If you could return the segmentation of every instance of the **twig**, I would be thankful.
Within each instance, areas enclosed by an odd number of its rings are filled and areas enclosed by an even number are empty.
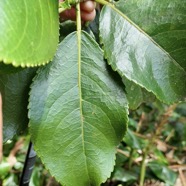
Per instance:
[[[183,165],[170,165],[169,168],[171,169],[175,169],[186,170],[186,164],[181,164]]]
[[[165,113],[164,113],[160,122],[158,125],[158,126],[156,130],[155,135],[156,137],[160,135],[165,124],[167,124],[167,121],[170,116],[171,116],[177,105],[175,104],[173,105],[172,105],[169,107],[168,108]]]
[[[140,119],[138,123],[136,132],[138,133],[140,130],[143,123],[145,119],[145,116],[144,111],[141,115]]]
[[[143,139],[147,139],[148,140],[152,138],[150,136],[146,136],[136,132],[133,132],[136,136],[142,138]]]
[[[129,171],[131,169],[133,162],[133,158],[134,152],[135,152],[133,148],[132,148],[130,152],[129,163]]]
[[[0,163],[2,161],[3,153],[3,121],[2,106],[2,97],[0,92]]]
[[[8,156],[7,160],[11,167],[15,166],[14,165],[17,161],[15,156],[18,151],[22,148],[24,140],[22,137],[19,141],[17,141],[14,147],[10,152],[9,156]]]
[[[181,169],[179,169],[179,175],[183,186],[186,186],[186,180],[184,175]]]
[[[122,150],[121,149],[117,149],[117,152],[124,155],[124,156],[129,157],[129,155]]]
[[[139,132],[145,119],[145,114],[144,111],[141,115],[140,119],[137,125],[136,133],[140,133]],[[131,148],[129,160],[129,168],[130,170],[132,166],[134,159],[133,161],[133,156],[136,150],[136,149]]]
[[[165,142],[167,142],[173,137],[174,137],[175,130],[173,128],[165,140]]]
[[[117,149],[117,153],[119,153],[123,155],[124,155],[124,156],[129,158],[131,156],[122,150],[121,149]],[[142,160],[138,158],[137,159],[133,159],[133,162],[137,164],[139,164],[140,160],[141,162]]]
[[[158,139],[156,139],[155,142],[160,142],[168,148],[170,149],[177,150],[178,148],[171,145],[166,144],[166,143]]]
[[[148,136],[147,136],[134,132],[133,131],[134,135],[137,135],[135,136],[139,137],[143,139],[149,140],[153,138]],[[171,149],[177,150],[178,148],[167,144],[164,142],[158,139],[155,139],[155,142],[160,142],[166,146]]]
[[[144,184],[145,177],[146,171],[146,161],[149,151],[149,147],[147,147],[144,152],[142,161],[141,166],[140,177],[139,186],[143,186]]]

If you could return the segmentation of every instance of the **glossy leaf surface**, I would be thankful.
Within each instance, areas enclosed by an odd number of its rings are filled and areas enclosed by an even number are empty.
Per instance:
[[[186,18],[185,14],[186,10],[186,1],[178,0],[164,0],[163,2],[160,0],[151,1],[149,0],[132,0],[130,1],[124,0],[117,4],[117,8],[121,10],[125,14],[134,22],[138,25],[159,45],[178,63],[186,70],[186,36],[185,38],[186,32]]]
[[[53,176],[64,185],[73,186],[99,186],[110,174],[113,169],[115,158],[116,146],[122,138],[126,130],[127,116],[127,103],[124,92],[121,78],[108,67],[103,59],[103,52],[91,37],[82,31],[81,54],[81,61],[78,60],[78,50],[77,37],[76,32],[66,37],[60,45],[54,61],[39,71],[31,88],[29,108],[30,126],[30,131],[37,153],[45,164]]]
[[[27,129],[28,123],[27,111],[29,87],[35,74],[35,69],[24,69],[19,72],[10,74],[0,74],[0,91],[2,95],[3,101],[3,135],[4,141],[11,139],[14,135],[23,133]]]
[[[34,66],[44,64],[53,58],[56,51],[58,40],[58,32],[59,28],[58,24],[58,1],[54,0],[31,0],[33,1],[17,0],[12,1],[10,0],[0,1],[0,61],[3,61],[8,64],[12,64],[15,66]]]
[[[173,54],[168,50],[170,38],[167,37],[161,42],[153,36],[153,38],[148,32],[148,27],[144,32],[141,27],[145,21],[140,19],[138,15],[146,17],[157,17],[157,21],[163,19],[165,22],[155,21],[149,21],[148,23],[152,27],[161,28],[161,30],[156,29],[156,34],[159,34],[165,31],[170,33],[174,36],[180,39],[185,39],[185,35],[179,32],[176,32],[171,30],[174,25],[171,16],[161,17],[162,9],[166,11],[169,7],[169,0],[165,0],[165,2],[161,2],[158,0],[153,1],[149,0],[145,1],[136,1],[138,0],[127,1],[127,5],[125,5],[126,0],[121,0],[116,6],[122,11],[113,10],[109,7],[104,8],[100,17],[100,34],[104,47],[105,56],[114,70],[118,71],[121,76],[125,76],[128,80],[132,81],[142,87],[156,95],[157,98],[166,103],[170,104],[179,100],[186,96],[186,73],[180,65],[184,62],[180,61],[181,56],[177,53]],[[181,8],[178,15],[179,7],[183,4],[181,0],[174,2],[173,0],[170,4],[172,13],[177,19],[181,16],[182,21],[177,22],[177,26],[184,30],[185,28],[183,22],[184,16]],[[133,23],[133,16],[130,16],[131,20],[123,14],[129,10],[130,15],[135,14],[136,21],[138,17],[138,26]],[[186,43],[182,42],[181,47],[185,49]],[[183,54],[183,49],[179,51]],[[135,4],[136,9],[132,7]],[[160,4],[155,7],[154,4]],[[167,29],[166,25],[170,25]],[[142,12],[144,8],[146,11]],[[183,8],[185,8],[184,4]]]

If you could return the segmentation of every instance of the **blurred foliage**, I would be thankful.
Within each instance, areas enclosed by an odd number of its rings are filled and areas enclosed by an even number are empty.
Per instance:
[[[169,107],[158,102],[154,104],[144,104],[139,107],[136,111],[131,111],[130,114],[129,129],[122,142],[118,149],[117,162],[113,173],[111,178],[103,185],[106,186],[135,186],[139,185],[140,179],[141,169],[144,157],[145,157],[145,180],[144,185],[161,186],[159,185],[172,186],[181,186],[181,180],[184,184],[184,178],[180,176],[180,171],[184,174],[184,170],[186,170],[186,159],[185,155],[186,151],[186,103],[175,105]]]
[[[185,155],[186,151],[186,103],[171,106],[167,106],[158,102],[153,104],[143,104],[135,111],[131,111],[130,114],[129,129],[123,140],[118,147],[118,151],[117,155],[115,168],[110,178],[102,186],[139,186],[142,163],[145,156],[145,180],[144,185],[161,186],[159,185],[172,186],[176,186],[177,179],[183,179],[180,175],[180,169],[184,175],[186,168],[186,159]],[[18,136],[4,144],[4,155],[3,160],[0,165],[0,185],[5,186],[10,186],[18,185],[23,167],[26,154],[29,142],[29,136]],[[30,186],[39,186],[43,185],[52,186],[60,186],[50,175],[41,162],[38,157],[34,169],[30,182]]]

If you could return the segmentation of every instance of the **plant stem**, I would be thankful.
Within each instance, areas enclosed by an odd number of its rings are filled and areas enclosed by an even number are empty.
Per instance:
[[[0,92],[0,162],[1,162],[3,155],[3,120],[2,105],[2,97]]]
[[[154,141],[158,138],[161,133],[164,126],[167,122],[168,118],[170,117],[176,106],[177,105],[173,105],[169,107],[168,108],[164,114],[163,115],[160,121],[160,122],[157,127],[155,132],[153,133],[151,138],[149,139],[149,143],[147,147],[144,149],[143,154],[143,158],[141,166],[140,177],[140,179],[139,186],[143,186],[145,177],[146,168],[146,164],[145,160],[147,159],[147,156],[150,150],[150,149],[153,145]]]
[[[145,177],[146,169],[146,162],[145,161],[147,157],[149,150],[149,148],[146,148],[144,153],[143,156],[142,164],[141,164],[140,179],[139,186],[143,186]]]
[[[80,3],[77,3],[76,6],[76,22],[77,26],[78,38],[78,42],[81,42],[81,16],[80,7]]]
[[[78,82],[79,98],[80,98],[79,102],[80,110],[81,120],[82,136],[82,142],[83,140],[84,132],[83,123],[82,102],[82,93],[81,78],[82,74],[81,73],[81,18],[80,3],[77,3],[76,6],[76,16],[77,32],[77,37],[78,53]],[[83,144],[83,149],[85,148]]]
[[[184,175],[181,169],[177,170],[179,171],[179,175],[183,186],[186,186],[186,180]]]
[[[132,166],[133,160],[134,149],[132,148],[130,152],[129,163],[129,170],[130,170]]]
[[[125,156],[125,157],[129,157],[129,155],[122,150],[121,149],[117,149],[117,152]]]
[[[163,115],[160,122],[157,127],[156,130],[155,134],[154,135],[155,138],[159,136],[160,135],[165,124],[167,124],[168,119],[171,115],[175,109],[177,105],[175,104],[170,106],[169,106],[166,111]]]
[[[80,3],[77,3],[76,6],[76,16],[77,32],[77,37],[78,53],[78,83],[80,93],[79,91],[80,99],[81,97],[81,16],[80,7]],[[80,108],[81,106],[81,99],[80,101]]]
[[[137,128],[136,133],[140,133],[139,132],[142,126],[143,122],[145,118],[145,114],[143,112],[140,118],[140,122],[139,120]],[[133,157],[135,150],[136,149],[131,149],[130,153],[129,164],[129,169],[131,169],[133,161]]]

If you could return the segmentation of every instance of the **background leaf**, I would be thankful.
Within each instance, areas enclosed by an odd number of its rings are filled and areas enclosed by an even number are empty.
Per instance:
[[[31,137],[34,143],[36,151],[53,176],[64,185],[73,186],[85,186],[90,185],[99,186],[110,174],[113,169],[115,158],[116,146],[122,138],[126,130],[127,116],[127,105],[122,83],[120,77],[109,69],[103,59],[103,52],[91,37],[82,32],[81,59],[78,64],[78,49],[76,32],[66,37],[60,45],[54,61],[39,71],[32,86],[30,94],[29,112],[30,122],[30,129]]]
[[[141,150],[147,146],[148,144],[148,140],[143,139],[137,136],[129,129],[128,129],[126,134],[123,140],[127,145],[134,149],[141,149]]]
[[[99,43],[99,23],[100,11],[96,10],[96,15],[95,19],[91,22],[90,21],[89,27],[90,29],[93,33],[95,37],[97,42]]]
[[[125,182],[136,180],[139,178],[137,176],[134,172],[120,168],[118,168],[114,173],[113,177],[111,178],[114,180]]]
[[[157,177],[162,180],[166,183],[170,185],[170,186],[174,186],[177,178],[177,174],[166,166],[156,161],[155,161],[148,163],[148,165],[149,167]]]
[[[12,1],[10,0],[5,1],[0,1],[0,50],[0,61],[3,61],[8,64],[12,63],[15,66],[34,66],[44,64],[53,58],[56,51],[58,40],[58,32],[59,28],[58,23],[58,0],[31,0],[33,1],[17,0]]]
[[[9,65],[2,63],[0,63],[0,74],[6,74],[15,73],[20,71],[24,69],[20,67],[18,67],[16,68],[10,64]]]
[[[143,32],[139,25],[137,26],[129,19],[124,14],[124,9],[128,10],[129,7],[136,3],[138,8],[132,11],[136,15],[141,14],[141,10],[144,6],[140,5],[145,2],[147,5],[143,16],[150,17],[148,16],[158,17],[157,19],[162,18],[160,9],[168,9],[168,3],[159,3],[159,6],[151,6],[151,4],[158,3],[160,0],[150,1],[152,0],[142,1],[128,1],[128,8],[125,4],[125,1],[121,1],[116,5],[122,12],[118,13],[107,6],[103,9],[100,18],[100,34],[104,47],[105,56],[114,70],[118,71],[121,76],[124,76],[131,81],[137,84],[156,95],[157,98],[166,103],[170,104],[179,100],[186,96],[186,72],[178,65],[182,63],[179,61],[180,57],[176,58],[172,53],[168,53],[169,51],[166,47],[162,48],[158,43],[158,40],[155,41],[148,33]],[[180,6],[182,6],[182,1],[179,0],[174,3],[171,8],[172,14],[177,15],[177,20],[180,15],[182,20],[183,18],[183,11],[177,12]],[[170,25],[169,28],[170,33],[173,25],[172,21],[172,17],[166,16],[168,17],[164,17],[166,24]],[[148,24],[156,25],[156,27],[162,27],[161,32],[168,31],[158,22],[148,22]],[[177,22],[177,26],[184,29],[183,20],[181,22]],[[184,38],[183,34],[179,33],[174,33],[179,39]],[[165,37],[163,42],[168,44],[169,38]],[[155,15],[150,13],[154,12],[159,12]],[[139,19],[142,25],[144,21]],[[186,45],[185,43],[182,45],[183,49]]]
[[[8,141],[7,140],[12,138],[15,134],[20,134],[27,130],[28,121],[27,114],[28,97],[29,87],[31,83],[33,77],[34,77],[36,69],[25,69],[16,73],[8,74],[0,74],[0,91],[2,95],[3,99],[3,135],[4,141]]]

